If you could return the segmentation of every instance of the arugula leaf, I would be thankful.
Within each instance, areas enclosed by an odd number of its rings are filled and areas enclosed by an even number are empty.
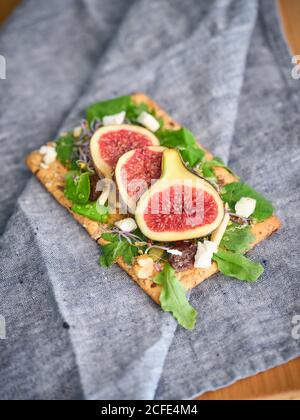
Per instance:
[[[190,131],[185,128],[182,128],[178,130],[162,130],[157,132],[156,134],[158,137],[162,146],[173,148],[180,147],[195,146],[197,142],[194,136]]]
[[[221,242],[220,247],[225,249],[231,251],[242,253],[244,253],[250,250],[252,246],[251,246],[255,240],[255,236],[253,234],[250,226],[243,227],[237,224],[232,224],[234,225],[229,226],[226,231]]]
[[[118,258],[122,257],[126,264],[131,265],[134,257],[138,256],[138,248],[130,244],[127,240],[120,238],[118,234],[103,234],[101,238],[110,243],[104,245],[100,245],[103,253],[99,260],[99,264],[103,267],[110,267],[116,262]]]
[[[208,162],[204,162],[199,168],[202,173],[203,177],[207,179],[211,179],[215,181],[216,181],[216,175],[214,169]]]
[[[121,112],[125,110],[127,120],[134,124],[139,124],[137,120],[142,112],[147,112],[151,114],[156,118],[155,112],[149,108],[147,104],[143,103],[136,105],[132,100],[131,96],[125,96],[98,103],[92,105],[88,108],[86,110],[87,119],[89,123],[96,119],[101,119],[105,116],[113,115]],[[163,126],[163,121],[159,120],[161,127]]]
[[[246,184],[238,182],[226,185],[221,193],[223,201],[228,203],[231,211],[235,212],[235,206],[238,201],[243,197],[247,197],[255,199],[257,202],[255,211],[251,217],[259,222],[267,219],[273,215],[274,211],[272,204],[259,193]]]
[[[90,174],[87,172],[81,174],[77,171],[71,171],[66,174],[66,183],[64,192],[65,196],[69,199],[74,203],[79,204],[85,204],[88,202],[90,195]]]
[[[156,134],[159,139],[162,146],[172,148],[177,148],[181,153],[183,160],[188,163],[192,167],[194,167],[204,160],[205,154],[204,150],[198,147],[197,142],[194,136],[190,131],[185,128],[180,128],[182,129],[171,131],[173,130],[159,130]]]
[[[146,112],[150,114],[155,118],[157,119],[160,124],[160,128],[161,130],[164,124],[164,123],[163,119],[157,117],[156,112],[152,109],[150,109],[148,105],[144,103],[143,103],[137,105],[132,102],[129,106],[126,113],[126,117],[132,124],[141,125],[138,121],[138,118],[142,112]]]
[[[234,175],[233,171],[225,164],[221,158],[215,157],[212,160],[206,161],[202,164],[202,170],[204,171],[208,170],[212,170],[213,172],[213,168],[218,167],[224,168],[225,169]]]
[[[86,217],[94,221],[105,223],[107,222],[109,215],[109,211],[108,207],[102,206],[102,208],[100,208],[97,204],[97,202],[88,202],[85,204],[74,204],[71,209],[73,212]]]
[[[101,236],[101,238],[108,242],[116,242],[119,238],[117,234],[113,233],[103,233]]]
[[[149,108],[147,104],[143,103],[137,105],[132,102],[131,103],[128,107],[126,115],[127,119],[130,120],[131,123],[137,123],[137,120],[141,113],[143,112],[147,112],[153,114]]]
[[[178,280],[176,276],[175,271],[170,265],[171,264],[166,264],[162,272],[153,279],[154,282],[162,287],[162,289],[160,297],[160,301],[162,309],[167,312],[171,312],[181,326],[187,329],[191,330],[195,327],[197,312],[190,304],[187,299],[186,294],[186,290],[182,283]]]
[[[234,175],[233,171],[224,163],[222,159],[218,157],[214,157],[212,160],[208,160],[204,159],[199,167],[199,169],[202,173],[203,177],[209,179],[216,181],[216,177],[215,170],[213,170],[217,167],[221,167],[225,169]]]
[[[204,151],[198,147],[188,147],[190,148],[183,149],[179,149],[184,162],[187,162],[192,168],[199,164],[203,159],[205,155]]]
[[[264,268],[261,264],[253,262],[244,256],[240,254],[227,251],[219,251],[218,253],[214,254],[213,259],[217,262],[219,270],[225,275],[244,281],[251,282],[256,282],[263,273],[264,272]]]
[[[67,135],[59,138],[56,144],[57,159],[65,166],[69,167],[71,164],[74,151],[75,147],[74,143],[74,139],[72,135],[70,134]]]
[[[130,96],[124,96],[110,100],[105,101],[98,103],[92,105],[86,109],[86,116],[89,123],[96,119],[101,119],[105,116],[113,115],[127,110],[132,103],[132,100]]]

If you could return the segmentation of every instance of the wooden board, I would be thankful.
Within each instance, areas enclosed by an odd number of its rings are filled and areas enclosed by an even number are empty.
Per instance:
[[[0,24],[4,22],[5,20],[16,6],[20,3],[20,0],[0,0]]]
[[[284,365],[252,377],[240,381],[233,385],[214,392],[207,393],[196,399],[203,400],[300,400],[300,358],[296,359],[296,360]]]
[[[279,10],[281,15],[281,19],[286,36],[288,42],[293,55],[300,55],[300,24],[299,26],[300,18],[300,0],[279,0],[278,2],[279,6]]]
[[[242,399],[246,400],[253,399],[300,399],[300,358],[285,365],[276,368],[269,371],[238,382],[231,386],[218,391],[208,393],[198,398],[201,400],[238,400]],[[300,55],[300,0],[279,0],[279,9],[281,13],[283,24],[293,55]],[[21,0],[2,0],[0,6],[0,23],[2,23],[13,9]]]

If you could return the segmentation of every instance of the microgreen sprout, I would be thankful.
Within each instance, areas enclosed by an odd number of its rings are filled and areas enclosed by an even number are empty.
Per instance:
[[[230,212],[228,212],[229,216],[234,220],[232,221],[240,220],[243,224],[247,224],[248,225],[252,223],[253,221],[253,219],[240,216],[237,215],[237,214]]]
[[[122,231],[116,227],[114,227],[110,230],[105,231],[105,233],[114,234],[118,234],[120,239],[122,238],[126,240],[129,244],[138,248],[139,247],[143,247],[149,245],[148,243],[143,241],[139,236],[132,233]]]
[[[151,245],[146,249],[145,254],[148,254],[151,249],[160,249],[164,251],[165,251],[170,254],[175,255],[181,256],[182,254],[182,252],[175,249],[172,249],[170,248],[157,245]]]

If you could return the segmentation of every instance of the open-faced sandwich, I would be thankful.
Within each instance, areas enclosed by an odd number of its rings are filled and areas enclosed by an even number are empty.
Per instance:
[[[163,310],[170,312],[184,328],[192,329],[196,323],[197,312],[189,303],[186,292],[219,271],[241,281],[256,282],[265,270],[261,264],[248,259],[245,255],[250,249],[280,228],[280,222],[274,214],[273,205],[259,193],[241,181],[221,160],[200,147],[192,133],[175,122],[156,104],[143,94],[135,94],[95,104],[86,110],[86,119],[71,132],[61,134],[59,139],[30,154],[27,159],[28,166],[50,193],[65,207],[99,244],[101,248],[100,265],[106,268],[117,262]]]

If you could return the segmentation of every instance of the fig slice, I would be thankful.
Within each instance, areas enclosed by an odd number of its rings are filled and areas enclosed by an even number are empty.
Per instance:
[[[151,146],[133,150],[126,153],[120,158],[117,164],[115,172],[115,176],[120,196],[130,212],[135,213],[136,204],[139,199],[150,186],[161,177],[162,156],[166,148],[159,146]]]
[[[98,174],[108,178],[112,178],[117,162],[122,155],[131,150],[148,146],[155,146],[160,144],[158,138],[152,133],[146,129],[138,126],[130,125],[119,125],[115,126],[111,126],[103,127],[96,131],[93,136],[90,143],[90,151],[93,162]]]
[[[187,240],[204,237],[209,235],[218,228],[222,221],[225,213],[224,204],[216,189],[207,181],[190,172],[185,166],[182,161],[179,152],[174,149],[168,149],[163,152],[162,165],[162,176],[148,191],[143,194],[137,206],[135,214],[137,223],[140,229],[145,236],[154,241],[165,242],[169,242]]]

